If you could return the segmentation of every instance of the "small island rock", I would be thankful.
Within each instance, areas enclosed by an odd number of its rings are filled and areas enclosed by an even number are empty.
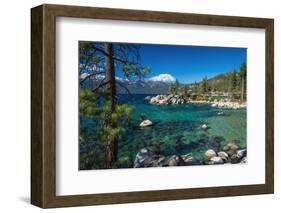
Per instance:
[[[153,123],[149,120],[145,120],[140,123],[140,127],[144,127],[151,126]]]
[[[207,125],[208,124],[204,124],[200,127],[204,130],[205,130],[209,128]]]

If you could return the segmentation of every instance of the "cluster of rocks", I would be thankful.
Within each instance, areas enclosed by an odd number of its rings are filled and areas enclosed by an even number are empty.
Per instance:
[[[228,164],[247,163],[247,154],[246,149],[241,149],[234,143],[229,143],[225,146],[224,146],[222,151],[217,152],[212,149],[207,150],[204,154],[204,160],[197,160],[191,155],[193,154],[164,156],[159,154],[156,154],[147,148],[142,148],[137,154],[134,161],[134,168],[155,167],[181,166],[196,165],[207,165],[224,164]]]
[[[149,96],[145,98],[145,100],[149,101],[150,104],[163,105],[169,105],[182,104],[186,103],[185,99],[178,95],[156,95],[158,96],[150,97]]]
[[[246,108],[246,104],[245,103],[231,102],[215,102],[211,104],[211,107],[215,107],[225,109],[237,109]]]
[[[223,109],[239,109],[246,108],[246,103],[233,102],[227,101],[226,102],[214,101],[214,102],[206,100],[188,100],[188,101],[181,96],[179,95],[174,95],[170,94],[172,95],[165,95],[147,96],[144,100],[149,102],[150,104],[161,105],[168,105],[183,104],[187,103],[200,104],[211,104],[211,107],[215,107]]]
[[[247,153],[246,149],[239,149],[239,145],[238,147],[235,143],[228,143],[228,144],[224,146],[222,150],[217,152],[215,150],[211,149],[207,150],[204,154],[205,164],[211,165],[214,164],[221,164],[230,163],[234,164],[239,163],[246,163],[247,161]]]
[[[191,154],[184,155],[178,156],[177,155],[165,156],[153,153],[153,152],[146,148],[142,148],[137,154],[134,163],[134,168],[153,167],[160,167],[177,166],[194,165],[198,165],[202,163],[198,161],[193,158]]]

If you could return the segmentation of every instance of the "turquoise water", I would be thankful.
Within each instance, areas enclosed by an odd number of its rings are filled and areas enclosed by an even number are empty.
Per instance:
[[[186,154],[191,153],[199,159],[202,157],[202,152],[209,148],[219,149],[226,143],[235,140],[237,144],[244,148],[246,145],[246,109],[236,110],[224,110],[213,108],[207,104],[203,105],[193,104],[175,105],[159,106],[150,104],[143,99],[148,95],[134,95],[133,102],[129,95],[124,95],[120,99],[121,102],[126,102],[135,105],[136,109],[134,113],[133,128],[128,129],[127,133],[120,143],[120,158],[125,158],[129,155],[135,155],[139,149],[145,146],[156,146],[161,149],[162,154],[170,155],[171,154]],[[140,122],[140,116],[143,112],[146,116],[146,118],[152,121],[154,125],[150,127],[142,128],[138,127]],[[202,124],[207,124],[210,128],[207,130],[202,130]],[[224,111],[224,115],[218,116],[217,113]]]
[[[206,104],[203,105],[193,104],[173,105],[163,106],[152,105],[143,99],[148,95],[119,95],[119,103],[127,103],[135,106],[132,124],[126,128],[126,132],[118,142],[119,148],[118,156],[119,160],[126,160],[133,161],[137,152],[144,147],[148,147],[164,155],[181,154],[187,154],[192,153],[195,158],[202,159],[203,153],[210,148],[217,150],[221,149],[223,145],[231,141],[235,141],[241,148],[246,148],[246,109],[232,110],[225,110],[214,108]],[[97,123],[90,119],[82,121],[81,126],[87,131],[86,135],[89,142],[87,146],[94,149],[98,146],[96,134],[94,130]],[[153,126],[142,128],[139,127],[141,114],[145,114],[146,118],[153,122]],[[202,130],[202,124],[207,124],[210,128],[207,130]],[[217,113],[224,111],[224,115],[217,115]]]

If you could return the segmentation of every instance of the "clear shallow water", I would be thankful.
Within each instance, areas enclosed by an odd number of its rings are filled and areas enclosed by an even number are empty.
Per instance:
[[[119,141],[119,159],[122,160],[128,159],[133,160],[137,152],[144,147],[149,147],[164,155],[181,154],[185,154],[192,153],[194,157],[201,159],[204,152],[210,148],[219,149],[228,142],[235,140],[237,144],[244,148],[246,147],[246,109],[236,110],[223,110],[210,107],[210,105],[197,105],[193,104],[175,105],[162,106],[152,105],[143,99],[149,95],[119,95],[120,103],[127,103],[135,106],[132,125],[126,129],[126,133]],[[90,140],[96,140],[95,134],[93,130],[94,121],[88,120],[84,120],[81,125],[87,130]],[[141,113],[144,113],[148,119],[152,121],[154,125],[150,127],[142,128],[139,127]],[[210,128],[207,130],[201,130],[201,124],[207,124]],[[223,111],[224,115],[218,117],[217,113]]]

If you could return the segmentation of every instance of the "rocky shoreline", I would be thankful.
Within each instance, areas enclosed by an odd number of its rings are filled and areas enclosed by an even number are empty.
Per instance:
[[[142,148],[137,154],[134,161],[134,168],[160,167],[179,166],[202,165],[230,164],[239,164],[237,163],[243,164],[247,162],[247,153],[246,149],[240,149],[239,146],[234,143],[230,142],[224,146],[222,150],[216,151],[212,149],[207,149],[203,156],[203,160],[199,160],[193,157],[191,153],[184,155],[176,155],[166,156],[159,154],[154,153],[153,151],[148,148]]]
[[[246,103],[242,103],[229,101],[220,101],[216,100],[212,101],[206,100],[187,100],[182,97],[179,95],[157,95],[155,96],[149,96],[145,97],[145,101],[147,101],[151,104],[158,105],[174,105],[190,103],[195,104],[210,104],[212,108],[213,107],[224,109],[242,109],[246,108]]]

